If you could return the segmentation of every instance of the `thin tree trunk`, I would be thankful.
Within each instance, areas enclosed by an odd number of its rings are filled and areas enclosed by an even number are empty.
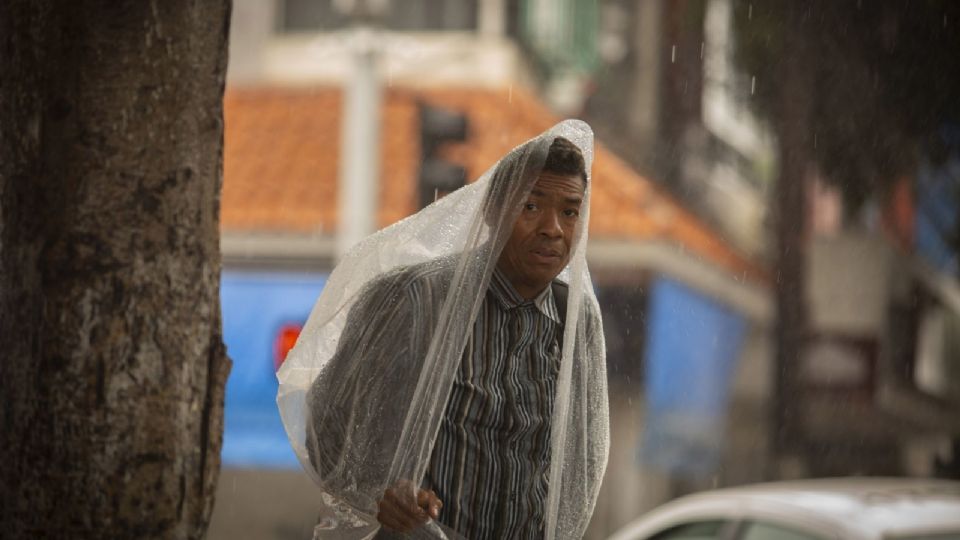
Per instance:
[[[222,435],[223,388],[229,365],[222,342],[219,303],[219,197],[222,173],[223,99],[230,0],[97,1],[5,0],[0,9],[0,352],[0,538],[201,538],[212,509]]]
[[[779,462],[781,458],[800,455],[799,442],[801,399],[797,376],[803,352],[807,327],[807,314],[805,304],[806,225],[807,211],[805,187],[812,149],[811,120],[813,109],[813,87],[811,50],[807,41],[812,37],[810,18],[811,2],[798,1],[782,4],[786,12],[784,33],[785,53],[780,65],[782,76],[778,102],[777,126],[780,152],[780,172],[775,192],[776,269],[775,292],[776,301],[775,354],[771,425],[773,468],[768,476],[780,477]]]
[[[705,0],[670,0],[663,5],[664,15],[663,87],[664,95],[660,106],[661,144],[659,169],[665,181],[681,191],[688,201],[696,201],[698,195],[690,189],[702,179],[690,178],[685,164],[696,154],[707,150],[698,146],[705,142],[691,138],[692,132],[703,132],[702,104],[704,71],[703,61]]]

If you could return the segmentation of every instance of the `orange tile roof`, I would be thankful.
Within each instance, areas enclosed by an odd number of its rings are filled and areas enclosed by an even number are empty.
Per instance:
[[[222,230],[231,232],[332,233],[337,225],[337,191],[341,109],[340,89],[325,87],[308,89],[228,88],[225,99],[226,128],[221,220]],[[378,225],[387,226],[416,210],[416,178],[419,156],[417,100],[468,114],[468,142],[448,145],[444,150],[446,157],[465,166],[468,178],[475,179],[511,148],[555,125],[557,118],[528,93],[516,88],[498,90],[453,88],[434,89],[392,88],[385,90],[381,138],[381,186]],[[591,237],[637,241],[666,240],[682,244],[687,250],[739,276],[765,281],[765,270],[736,251],[687,210],[597,142],[592,178]]]

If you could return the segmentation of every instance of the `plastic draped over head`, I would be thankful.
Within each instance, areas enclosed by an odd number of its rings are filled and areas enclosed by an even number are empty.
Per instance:
[[[290,441],[304,467],[322,489],[321,517],[314,534],[319,538],[368,538],[378,530],[377,503],[387,487],[405,479],[417,486],[424,477],[454,379],[499,256],[526,199],[541,172],[554,138],[564,137],[581,149],[589,176],[593,153],[593,133],[584,122],[567,120],[514,149],[475,182],[448,195],[414,215],[368,237],[353,248],[332,273],[297,342],[279,372],[278,406]],[[557,279],[569,285],[561,357],[551,424],[548,490],[544,521],[545,538],[581,538],[591,516],[606,463],[609,441],[604,343],[598,309],[585,259],[590,192],[588,179],[568,265]],[[457,534],[432,522],[416,530],[413,537],[456,538]],[[411,285],[427,278],[432,286],[418,289],[417,303],[407,300]]]

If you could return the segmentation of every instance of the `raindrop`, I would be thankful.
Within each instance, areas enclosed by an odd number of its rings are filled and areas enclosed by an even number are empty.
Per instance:
[[[704,56],[704,49],[705,45],[703,41],[701,42],[700,51],[700,59],[702,60]]]
[[[947,27],[948,19],[946,14],[944,14],[943,19],[943,27],[945,28]]]
[[[751,89],[750,91],[751,95],[755,95],[756,83],[756,76],[752,76],[751,79]]]
[[[676,55],[676,45],[672,45],[671,50],[671,63],[675,63]]]
[[[752,11],[753,7],[751,2],[748,7],[748,20],[752,20]]]

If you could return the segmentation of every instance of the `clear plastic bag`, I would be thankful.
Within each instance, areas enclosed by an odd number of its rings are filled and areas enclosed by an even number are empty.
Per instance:
[[[521,208],[540,173],[555,137],[564,137],[580,147],[589,174],[593,153],[593,133],[584,122],[569,120],[514,149],[475,182],[443,198],[418,213],[372,235],[353,248],[332,273],[298,341],[279,372],[278,405],[290,440],[305,469],[325,492],[315,536],[319,538],[368,538],[377,532],[377,502],[386,488],[403,479],[419,486],[430,462],[432,449],[459,364],[498,259]],[[551,425],[551,455],[544,525],[545,538],[580,538],[590,519],[605,468],[609,443],[605,356],[600,317],[585,258],[590,192],[588,180],[568,265],[557,279],[569,285],[560,366]],[[432,522],[411,536],[429,538],[460,537]]]

